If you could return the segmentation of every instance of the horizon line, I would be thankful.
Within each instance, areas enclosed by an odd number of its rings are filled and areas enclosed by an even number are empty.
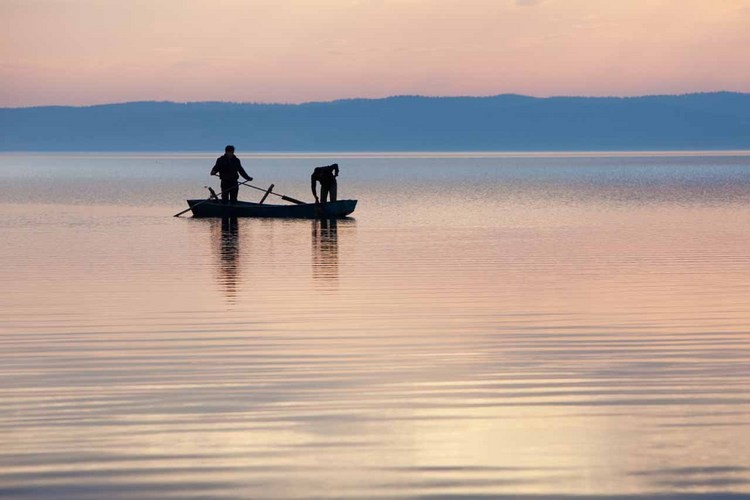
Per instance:
[[[137,104],[171,104],[182,105],[205,104],[247,105],[264,106],[299,106],[357,101],[380,101],[403,98],[432,99],[488,99],[504,97],[516,97],[537,100],[566,99],[590,99],[594,100],[617,99],[621,100],[661,97],[678,97],[698,95],[724,94],[745,95],[750,95],[750,91],[746,92],[722,90],[675,93],[671,94],[667,93],[632,95],[625,96],[621,95],[590,96],[582,95],[560,95],[538,96],[528,94],[506,93],[483,95],[436,95],[414,94],[396,94],[383,97],[359,97],[324,100],[303,101],[298,103],[286,102],[236,101],[208,100],[199,101],[151,100],[118,101],[92,104],[51,104],[24,106],[0,106],[0,110],[12,110],[50,108],[88,108]]]
[[[366,158],[540,158],[581,158],[614,157],[622,158],[633,157],[692,157],[709,156],[724,157],[739,156],[743,157],[750,156],[750,149],[704,149],[684,150],[667,149],[663,150],[565,150],[471,151],[439,151],[435,150],[413,151],[239,151],[238,156],[258,159],[267,158],[330,158],[334,157],[347,159]],[[171,156],[186,157],[214,157],[218,151],[191,151],[187,150],[161,151],[137,150],[111,151],[82,150],[72,151],[9,150],[0,152],[0,156],[46,156],[53,155],[97,157],[132,156],[163,157]]]

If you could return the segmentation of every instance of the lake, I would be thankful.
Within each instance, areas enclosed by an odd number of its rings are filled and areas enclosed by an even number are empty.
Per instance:
[[[0,498],[344,498],[628,496],[742,497],[750,492],[750,152],[664,153],[245,154],[237,151],[255,184],[298,199],[311,200],[309,176],[315,166],[340,163],[339,198],[360,200],[352,218],[336,221],[241,219],[235,222],[171,216],[187,207],[184,199],[208,196],[203,185],[219,186],[208,173],[219,153],[63,154],[0,154]],[[258,200],[257,192],[240,188],[240,199]]]

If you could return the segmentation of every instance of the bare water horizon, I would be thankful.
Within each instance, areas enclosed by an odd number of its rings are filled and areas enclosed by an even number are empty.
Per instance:
[[[237,150],[255,185],[308,201],[311,168],[336,161],[341,165],[339,198],[360,200],[352,218],[337,221],[174,218],[188,199],[207,196],[204,186],[218,183],[207,175],[218,153],[0,153],[0,476],[1,498],[522,498],[743,498],[750,492],[750,152],[372,153],[247,153]],[[240,190],[240,198],[257,200],[256,192]]]

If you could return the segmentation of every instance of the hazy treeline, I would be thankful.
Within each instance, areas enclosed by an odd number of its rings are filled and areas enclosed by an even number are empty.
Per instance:
[[[583,150],[676,149],[750,149],[750,94],[720,92],[673,96],[652,96],[625,98],[556,97],[536,98],[517,95],[439,98],[404,96],[379,99],[359,99],[291,105],[277,104],[141,102],[81,107],[0,108],[0,151],[215,151],[232,142],[242,151],[336,151]]]

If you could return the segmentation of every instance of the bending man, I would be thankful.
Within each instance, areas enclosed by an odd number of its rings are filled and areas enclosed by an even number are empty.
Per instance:
[[[329,198],[331,202],[335,202],[337,198],[337,182],[336,178],[339,173],[339,168],[337,162],[328,166],[316,167],[311,177],[311,189],[317,203],[325,203],[327,198]],[[318,198],[316,182],[321,183],[321,190],[320,199]]]
[[[218,174],[221,180],[221,192],[222,203],[232,202],[233,203],[237,201],[239,187],[237,182],[240,175],[249,182],[254,179],[248,176],[241,164],[239,159],[234,155],[235,147],[229,144],[225,148],[225,154],[217,159],[215,166],[211,169],[211,175]]]

